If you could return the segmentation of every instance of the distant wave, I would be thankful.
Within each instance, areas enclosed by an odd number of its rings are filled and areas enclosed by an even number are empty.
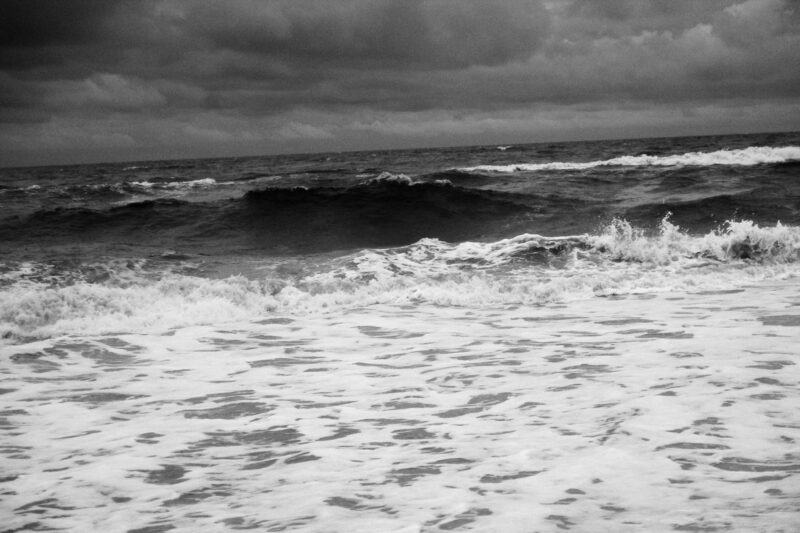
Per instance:
[[[761,227],[749,221],[730,222],[722,229],[699,236],[687,235],[665,218],[658,233],[650,236],[623,220],[616,220],[596,234],[559,237],[525,234],[497,241],[451,244],[427,238],[408,246],[390,249],[368,249],[331,261],[313,273],[280,274],[280,269],[258,280],[237,276],[221,279],[208,279],[165,270],[159,275],[123,261],[108,265],[68,266],[60,273],[51,265],[7,265],[0,275],[0,336],[11,340],[67,334],[95,334],[131,331],[161,331],[191,325],[253,320],[264,316],[335,312],[364,305],[422,303],[471,306],[526,305],[610,295],[673,290],[703,291],[735,288],[759,279],[775,279],[800,274],[800,228],[792,226]]]
[[[684,200],[658,197],[642,199],[639,204],[594,204],[582,196],[582,190],[564,191],[562,195],[496,191],[466,186],[482,184],[489,176],[452,171],[414,177],[384,173],[349,186],[303,187],[270,187],[248,191],[240,197],[208,200],[141,193],[119,200],[109,207],[63,207],[39,210],[24,216],[12,216],[0,221],[0,242],[15,244],[23,242],[58,243],[83,242],[124,243],[189,250],[213,255],[248,250],[272,254],[324,252],[409,245],[427,237],[449,242],[489,240],[529,232],[557,234],[567,227],[576,232],[592,231],[598,224],[620,216],[640,226],[653,228],[669,212],[675,221],[693,234],[705,232],[727,220],[746,218],[761,224],[800,224],[800,211],[794,198],[785,193],[777,197],[773,188],[757,188],[729,194],[717,194],[712,191]],[[213,179],[181,182],[186,187],[213,187]],[[177,187],[176,182],[166,182],[162,186]],[[138,185],[137,191],[148,190]]]
[[[612,166],[629,166],[633,167],[648,166],[709,166],[713,165],[746,166],[781,163],[800,160],[800,146],[787,146],[785,147],[754,147],[732,150],[720,150],[712,152],[691,152],[680,154],[664,156],[642,155],[616,157],[611,159],[585,162],[518,163],[503,165],[481,165],[470,167],[466,167],[459,169],[467,172],[480,171],[503,173],[510,173],[523,171],[562,170],[582,170],[599,167]]]
[[[159,191],[185,191],[210,188],[221,185],[234,185],[234,182],[218,182],[212,178],[202,178],[202,179],[183,181],[146,181],[132,181],[112,183],[104,183],[73,185],[54,185],[44,186],[36,184],[20,188],[7,188],[3,192],[23,193],[27,192],[36,193],[47,193],[87,198],[105,195],[111,196],[135,194],[150,194]]]

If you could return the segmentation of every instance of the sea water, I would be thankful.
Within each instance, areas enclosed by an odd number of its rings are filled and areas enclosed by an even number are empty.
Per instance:
[[[800,341],[800,135],[763,135],[596,142],[138,163],[3,170],[0,287],[0,429],[0,504],[8,531],[484,531],[796,531],[800,526],[800,402],[798,360]]]

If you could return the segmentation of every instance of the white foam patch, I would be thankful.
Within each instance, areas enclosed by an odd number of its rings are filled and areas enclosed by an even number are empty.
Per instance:
[[[214,178],[202,178],[202,179],[183,181],[160,182],[140,181],[136,181],[128,182],[127,185],[144,189],[183,189],[204,188],[213,187],[219,184],[217,182]]]
[[[665,156],[642,155],[630,156],[622,156],[605,160],[600,160],[585,162],[563,162],[523,163],[503,165],[481,165],[459,169],[467,172],[478,171],[509,173],[524,171],[532,172],[547,170],[581,170],[609,166],[630,166],[634,167],[647,166],[704,166],[717,165],[740,166],[751,166],[760,164],[779,163],[800,160],[800,146],[786,146],[784,147],[750,147],[742,149],[728,150],[721,150],[710,152],[694,152]]]
[[[288,317],[179,329],[168,335],[129,334],[51,339],[0,348],[0,380],[4,441],[0,454],[5,527],[75,530],[196,530],[389,531],[647,531],[676,530],[791,531],[797,524],[800,427],[796,417],[800,386],[796,348],[800,342],[800,289],[794,281],[762,283],[740,291],[599,298],[555,305],[448,307],[423,303],[411,306],[379,305],[321,316]]]

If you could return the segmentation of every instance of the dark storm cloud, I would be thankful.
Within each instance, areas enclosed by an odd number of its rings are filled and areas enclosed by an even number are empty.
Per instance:
[[[548,14],[536,0],[489,2],[478,0],[346,0],[337,2],[168,0],[160,2],[96,2],[85,0],[76,3],[40,0],[31,3],[12,2],[4,26],[3,66],[20,81],[10,92],[27,91],[33,78],[46,84],[38,93],[58,92],[60,84],[67,96],[43,98],[41,104],[45,107],[93,101],[106,108],[117,91],[123,108],[133,100],[124,78],[136,86],[149,80],[157,92],[167,79],[205,94],[205,108],[223,107],[258,112],[274,112],[298,106],[373,105],[411,109],[435,106],[445,95],[426,94],[424,84],[404,78],[420,71],[435,75],[479,65],[500,65],[529,58],[543,43],[547,34]],[[76,79],[82,79],[84,84],[64,83]]]
[[[92,42],[100,36],[103,23],[117,8],[118,2],[102,0],[4,0],[2,4],[2,17],[0,17],[0,45],[16,48],[26,48],[53,45],[84,44]]]
[[[144,2],[138,3],[131,0],[3,0],[0,4],[0,67],[13,71],[25,71],[39,67],[57,68],[51,75],[67,72],[62,66],[86,63],[102,63],[102,58],[113,54],[113,47],[118,44],[113,27],[119,16],[144,6]]]
[[[499,64],[529,57],[543,40],[547,26],[547,12],[535,1],[490,2],[471,0],[344,0],[334,2],[300,2],[289,0],[262,2],[233,0],[228,2],[192,1],[174,5],[176,22],[186,30],[208,38],[215,46],[288,60],[303,59],[318,63],[350,64],[382,67],[460,68],[478,64]]]
[[[630,132],[646,131],[650,108],[660,117],[681,117],[689,125],[703,122],[758,127],[775,117],[780,127],[799,127],[800,69],[796,68],[796,52],[800,47],[800,5],[790,0],[254,0],[2,0],[0,11],[0,149],[19,150],[32,146],[57,149],[117,147],[176,146],[234,145],[252,150],[360,147],[376,138],[428,142],[426,135],[456,143],[465,135],[559,131],[579,135],[582,123],[602,130],[603,121],[627,124]],[[313,144],[338,139],[342,145]]]

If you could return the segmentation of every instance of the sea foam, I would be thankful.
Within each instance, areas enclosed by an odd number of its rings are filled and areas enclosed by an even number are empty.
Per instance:
[[[0,346],[4,411],[3,470],[7,527],[78,531],[221,531],[232,529],[351,532],[494,531],[795,531],[797,513],[789,503],[798,484],[796,363],[798,284],[775,282],[733,292],[592,299],[555,306],[507,306],[490,310],[433,306],[363,308],[300,319],[289,317],[187,328],[163,336],[138,333],[42,340],[17,346]]]

